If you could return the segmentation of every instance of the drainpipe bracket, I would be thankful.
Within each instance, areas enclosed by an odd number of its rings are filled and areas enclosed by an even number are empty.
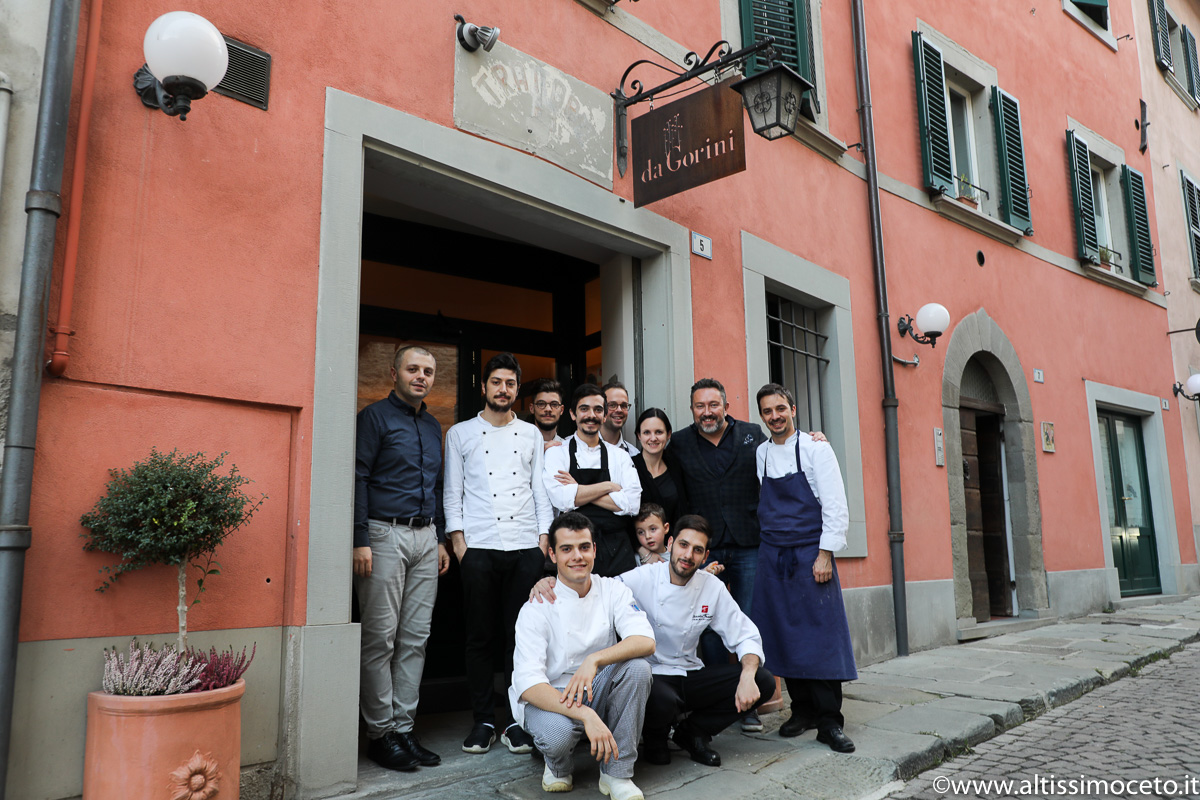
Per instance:
[[[888,533],[889,540],[893,542],[903,542],[905,539],[905,534],[903,530],[889,530]]]
[[[0,551],[7,550],[26,550],[30,548],[32,541],[32,528],[27,525],[5,525],[0,527]]]
[[[885,397],[882,401],[882,407],[898,407],[899,403],[898,398],[894,397]]]
[[[30,190],[26,196],[25,209],[27,213],[33,211],[48,211],[57,217],[61,217],[62,207],[61,195],[57,192],[38,190]]]

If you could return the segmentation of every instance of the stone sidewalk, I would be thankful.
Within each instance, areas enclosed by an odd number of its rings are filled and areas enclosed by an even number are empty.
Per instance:
[[[638,766],[635,780],[647,796],[704,800],[809,798],[847,800],[881,798],[900,789],[904,781],[950,757],[1171,654],[1200,638],[1200,596],[1175,603],[1145,606],[1070,620],[1033,629],[926,651],[862,668],[858,680],[844,687],[846,731],[858,747],[853,755],[836,754],[816,742],[814,733],[783,740],[776,732],[788,712],[763,716],[766,729],[758,735],[727,731],[713,741],[724,762],[721,769],[706,768],[676,752],[669,767]],[[446,760],[439,766],[405,774],[386,771],[365,760],[360,760],[359,789],[351,800],[500,797],[521,800],[548,797],[540,788],[542,761],[509,753],[498,745],[486,756],[468,756],[458,748],[469,726],[469,714],[426,716],[417,721],[422,741]],[[596,763],[582,750],[577,753],[574,797],[598,797]]]

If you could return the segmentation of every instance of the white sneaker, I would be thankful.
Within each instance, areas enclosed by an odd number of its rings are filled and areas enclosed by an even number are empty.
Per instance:
[[[569,775],[562,777],[555,776],[548,765],[544,769],[542,780],[542,787],[545,792],[570,792],[573,788],[573,776]]]
[[[610,796],[615,800],[645,800],[644,795],[631,779],[611,777],[601,771],[599,781],[599,790],[602,794]]]

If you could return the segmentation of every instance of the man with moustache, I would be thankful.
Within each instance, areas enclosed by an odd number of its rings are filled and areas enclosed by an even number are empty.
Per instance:
[[[537,427],[518,419],[512,409],[520,386],[521,368],[512,353],[500,353],[488,361],[483,370],[484,409],[475,417],[452,426],[447,435],[444,503],[448,538],[461,567],[464,595],[466,675],[475,721],[461,748],[466,753],[487,753],[496,737],[494,672],[502,672],[506,688],[511,675],[512,633],[516,618],[529,590],[542,573],[548,545],[548,530],[553,514],[542,480],[544,441]],[[505,727],[499,739],[513,753],[530,753],[533,742],[516,723]],[[508,708],[501,699],[504,717]]]
[[[592,522],[596,532],[595,574],[606,576],[614,576],[633,568],[638,564],[629,533],[629,521],[640,509],[641,486],[630,457],[621,449],[602,441],[599,432],[606,416],[606,402],[602,389],[594,384],[584,384],[574,391],[569,410],[578,430],[563,446],[550,448],[545,453],[543,482],[556,513],[578,510]]]
[[[534,382],[531,394],[531,415],[532,421],[542,435],[545,449],[561,444],[564,440],[557,432],[558,425],[564,409],[564,390],[559,382],[544,378]]]
[[[623,438],[623,428],[628,418],[630,407],[628,392],[624,384],[616,381],[611,381],[602,388],[605,399],[607,414],[600,433],[602,439],[611,445],[618,447],[624,451],[632,458],[639,452],[638,448]]]
[[[361,622],[360,706],[368,737],[367,756],[388,769],[405,770],[440,764],[440,756],[422,747],[412,729],[439,576],[449,568],[449,557],[441,538],[444,530],[442,509],[441,428],[424,403],[434,384],[436,362],[429,350],[412,345],[397,349],[390,372],[395,388],[386,399],[367,405],[357,416],[352,566]]]
[[[758,424],[736,420],[728,414],[728,403],[723,385],[716,379],[704,378],[692,385],[690,399],[694,423],[674,434],[671,447],[683,471],[684,481],[693,511],[706,519],[711,526],[710,559],[726,566],[721,576],[744,613],[750,614],[758,557],[759,531],[757,515],[759,486],[755,470],[755,451],[767,438]],[[704,637],[701,648],[705,663],[712,665],[727,658],[717,638],[711,634]],[[752,711],[743,721],[743,731],[761,731],[763,726]]]
[[[757,627],[741,610],[717,577],[698,569],[708,557],[709,524],[700,516],[685,515],[676,522],[676,533],[669,541],[669,561],[645,566],[619,576],[647,616],[655,632],[656,650],[649,660],[655,678],[646,709],[641,757],[649,763],[662,765],[670,762],[667,740],[669,728],[675,725],[674,741],[698,763],[720,767],[721,756],[709,746],[712,738],[742,715],[773,696],[775,679],[763,666],[763,644]],[[711,629],[740,660],[737,664],[704,665],[696,654],[700,636],[703,631]],[[554,578],[547,578],[535,586],[530,599],[555,601]]]
[[[513,682],[508,694],[514,717],[529,730],[546,761],[541,785],[546,792],[565,792],[573,790],[573,751],[581,735],[587,734],[592,755],[600,762],[599,790],[615,800],[644,800],[643,794],[632,781],[647,699],[652,683],[651,667],[645,659],[655,652],[655,633],[627,587],[618,580],[592,575],[595,555],[593,522],[579,512],[566,512],[550,523],[550,557],[557,569],[559,600],[556,604],[527,604],[522,608],[516,624]]]
[[[835,454],[829,445],[795,429],[795,403],[789,390],[777,384],[767,384],[758,391],[756,401],[772,437],[756,450],[757,475],[762,483],[758,513],[762,539],[751,615],[763,633],[765,650],[776,673],[784,678],[792,704],[792,716],[780,729],[781,736],[796,736],[815,726],[818,741],[841,753],[854,752],[855,746],[843,731],[841,682],[857,679],[854,655],[837,572],[832,553],[845,548],[848,514],[844,485]]]

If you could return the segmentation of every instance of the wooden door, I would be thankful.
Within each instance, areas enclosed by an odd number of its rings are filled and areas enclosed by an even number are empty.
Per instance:
[[[968,568],[972,594],[972,613],[978,623],[991,619],[991,608],[984,539],[984,516],[980,478],[981,474],[977,430],[977,411],[967,408],[960,408],[960,419],[962,443],[964,488],[966,507]]]
[[[1104,483],[1110,523],[1110,533],[1114,564],[1118,572],[1121,596],[1131,596],[1161,593],[1157,549],[1140,421],[1136,418],[1102,411],[1098,416]]]
[[[1002,438],[1002,417],[996,414],[976,411],[976,430],[979,466],[979,485],[981,508],[981,523],[986,577],[989,592],[991,616],[1013,616],[1012,587],[1003,487]]]

